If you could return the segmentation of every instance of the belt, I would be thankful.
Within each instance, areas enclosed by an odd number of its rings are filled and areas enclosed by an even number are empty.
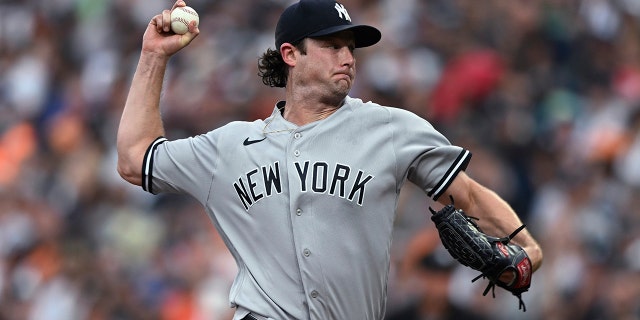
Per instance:
[[[242,320],[261,320],[257,318],[254,315],[250,314],[246,315]]]

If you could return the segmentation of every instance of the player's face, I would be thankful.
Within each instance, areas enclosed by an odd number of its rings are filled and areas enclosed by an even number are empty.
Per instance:
[[[317,38],[310,38],[306,39],[306,54],[299,55],[296,64],[294,81],[297,86],[302,86],[317,94],[328,97],[335,97],[340,101],[347,95],[353,84],[355,77],[355,61],[354,52],[355,44],[352,32],[346,31],[328,36]]]

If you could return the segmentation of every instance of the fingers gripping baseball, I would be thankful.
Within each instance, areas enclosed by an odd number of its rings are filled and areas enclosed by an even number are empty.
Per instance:
[[[171,17],[172,12],[178,8],[186,7],[186,2],[179,0],[174,5],[171,10],[165,10],[151,19],[143,38],[143,50],[163,55],[170,56],[174,54],[189,44],[199,35],[198,20],[193,20],[189,21],[186,31],[182,34],[178,34],[172,30],[171,25],[172,20]]]

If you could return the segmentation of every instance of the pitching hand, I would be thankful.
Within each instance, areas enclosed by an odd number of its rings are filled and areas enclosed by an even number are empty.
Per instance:
[[[199,29],[194,21],[189,22],[189,29],[187,33],[180,35],[171,31],[171,12],[174,8],[187,6],[183,0],[176,1],[171,10],[163,10],[163,12],[153,17],[148,25],[143,37],[142,51],[168,56],[171,56],[189,44],[199,33]]]

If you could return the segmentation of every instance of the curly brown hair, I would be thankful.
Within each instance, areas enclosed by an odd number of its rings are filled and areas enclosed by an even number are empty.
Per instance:
[[[266,85],[272,87],[286,87],[288,78],[288,66],[283,60],[279,51],[270,48],[265,52],[263,53],[258,62],[258,75],[262,78],[262,82]],[[306,49],[304,40],[293,45],[304,55],[306,53]]]

